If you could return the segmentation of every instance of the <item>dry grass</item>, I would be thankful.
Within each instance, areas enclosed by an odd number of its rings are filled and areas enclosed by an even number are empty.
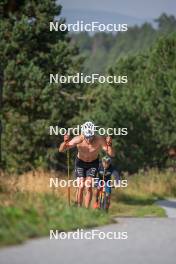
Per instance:
[[[67,188],[57,188],[49,186],[50,178],[67,179],[66,175],[62,173],[58,172],[47,171],[41,170],[37,170],[23,174],[19,176],[15,175],[9,175],[1,172],[0,179],[0,188],[5,192],[15,192],[44,193],[54,193],[54,194],[62,197],[67,195]],[[176,196],[176,173],[168,170],[163,172],[156,170],[150,170],[148,173],[141,172],[135,175],[129,177],[125,177],[128,181],[128,187],[120,190],[122,192],[129,193],[132,195],[141,194],[161,196]],[[72,197],[75,197],[75,188],[71,189]]]
[[[101,211],[89,210],[82,208],[77,208],[74,206],[67,206],[67,188],[56,188],[54,189],[50,188],[49,183],[50,177],[58,177],[63,179],[66,176],[51,172],[47,172],[39,170],[34,173],[30,172],[20,176],[3,174],[0,175],[0,246],[9,244],[20,243],[27,239],[42,236],[48,236],[51,229],[56,230],[68,231],[69,230],[75,230],[78,228],[89,228],[95,226],[108,224],[111,220],[110,216]],[[73,198],[74,196],[74,192],[72,192]]]
[[[34,171],[23,174],[19,176],[18,175],[1,173],[0,178],[0,192],[2,189],[2,193],[9,193],[9,194],[17,192],[40,193],[51,193],[59,197],[61,197],[67,199],[67,188],[60,188],[50,187],[50,178],[52,178],[67,179],[66,175],[62,173],[54,172],[50,171],[50,172],[42,170],[36,170],[38,171]],[[75,200],[76,191],[74,187],[71,190],[71,200]],[[8,206],[10,203],[10,197],[9,195],[7,200],[7,196],[6,194],[6,198],[3,202],[4,205],[4,201]],[[2,198],[1,201],[2,202]]]
[[[176,196],[176,172],[170,171],[171,170],[160,171],[153,169],[146,173],[142,172],[139,173],[129,178],[128,185],[128,186],[125,191],[131,194],[131,195],[135,194],[148,195],[162,197]]]
[[[128,177],[128,188],[121,188],[113,191],[114,195],[113,196],[114,202],[129,200],[142,200],[147,198],[145,197],[150,197],[150,199],[156,198],[160,198],[170,196],[176,196],[176,173],[168,170],[163,172],[160,172],[156,170],[151,170],[147,173],[141,172],[133,176]],[[11,198],[11,194],[16,192],[29,193],[48,193],[53,194],[63,199],[67,200],[67,188],[57,188],[49,186],[50,178],[67,179],[65,174],[54,172],[49,172],[41,170],[36,170],[38,171],[29,172],[19,176],[15,175],[9,175],[1,173],[0,180],[0,184],[1,200],[0,204],[7,206],[14,203]],[[71,187],[71,200],[75,201],[76,192],[76,188]]]
[[[49,229],[68,230],[72,230],[78,228],[89,227],[106,224],[111,222],[111,216],[131,216],[135,217],[156,216],[160,217],[165,216],[164,210],[153,204],[156,197],[172,196],[176,195],[176,175],[168,171],[164,172],[152,171],[146,174],[142,173],[127,178],[129,183],[127,188],[118,188],[112,192],[111,207],[108,215],[100,210],[88,210],[84,208],[76,208],[75,206],[67,207],[67,188],[50,188],[50,178],[67,179],[65,174],[58,173],[39,170],[32,172],[26,173],[20,176],[1,173],[0,178],[0,226],[2,227],[0,231],[0,245],[4,245],[22,242],[27,238],[48,235]],[[71,198],[74,202],[76,188],[71,188]]]

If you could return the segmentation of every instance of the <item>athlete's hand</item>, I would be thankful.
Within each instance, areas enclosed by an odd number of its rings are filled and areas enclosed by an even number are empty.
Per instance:
[[[108,136],[106,138],[106,143],[108,146],[112,146],[112,137]]]
[[[64,143],[67,144],[68,144],[68,143],[70,140],[70,136],[67,134],[65,134],[64,137]]]

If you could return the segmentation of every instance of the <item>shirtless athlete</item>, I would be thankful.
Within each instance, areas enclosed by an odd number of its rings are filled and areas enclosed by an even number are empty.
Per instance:
[[[68,149],[75,147],[79,150],[75,162],[75,171],[76,175],[79,179],[79,185],[77,197],[78,201],[78,206],[82,206],[83,198],[83,193],[85,182],[86,180],[86,188],[87,190],[85,200],[85,206],[87,209],[90,205],[92,197],[92,179],[96,176],[99,166],[99,152],[102,148],[110,157],[114,157],[115,153],[112,144],[112,137],[106,137],[95,135],[95,125],[91,122],[87,122],[82,125],[82,135],[77,136],[70,140],[69,136],[67,135],[64,136],[64,141],[59,148],[59,152],[63,152]]]

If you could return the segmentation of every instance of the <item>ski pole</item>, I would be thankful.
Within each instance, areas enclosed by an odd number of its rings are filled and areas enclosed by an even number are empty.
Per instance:
[[[68,206],[70,206],[71,202],[71,197],[70,182],[70,155],[69,144],[69,140],[68,138],[64,141],[66,141],[66,147],[68,148],[67,151],[67,185],[68,183],[67,188],[67,192]],[[67,133],[64,137],[64,139],[66,135],[67,137]]]
[[[103,184],[102,191],[100,197],[100,199],[101,203],[100,201],[101,207],[101,208],[106,209],[104,208],[105,206],[105,189],[106,185],[105,181],[105,177],[106,171],[104,167],[103,178]],[[106,141],[106,151],[108,155],[108,145]]]
[[[70,206],[71,195],[69,194],[71,194],[70,189],[70,152],[68,148],[67,153],[67,175],[68,185],[67,190],[68,202],[68,206]]]

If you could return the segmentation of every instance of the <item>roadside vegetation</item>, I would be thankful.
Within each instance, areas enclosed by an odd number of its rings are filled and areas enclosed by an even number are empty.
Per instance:
[[[18,177],[14,175],[10,177],[6,175],[1,176],[0,181],[0,246],[4,245],[8,245],[16,243],[20,243],[27,239],[42,236],[49,236],[49,229],[64,231],[96,226],[106,224],[110,222],[110,216],[99,211],[89,210],[82,208],[79,209],[74,206],[68,207],[66,196],[66,190],[54,190],[49,187],[49,178],[54,176],[54,175],[42,172],[35,173],[30,173],[22,175]]]
[[[176,175],[171,171],[160,172],[153,170],[145,174],[142,172],[133,176],[124,176],[128,181],[128,187],[123,189],[119,188],[113,191],[111,206],[108,214],[102,212],[98,210],[79,208],[74,207],[75,189],[71,189],[72,199],[72,205],[68,208],[67,199],[67,189],[61,188],[49,188],[49,181],[50,177],[54,177],[65,178],[65,175],[45,172],[40,170],[32,173],[27,173],[20,176],[12,175],[2,174],[0,178],[0,245],[6,245],[20,243],[27,239],[42,236],[49,236],[49,229],[64,231],[103,225],[113,222],[113,217],[124,216],[142,217],[149,216],[165,216],[164,210],[153,204],[156,199],[162,199],[168,196],[176,196]]]
[[[162,172],[155,169],[146,172],[142,171],[130,177],[126,177],[128,180],[128,187],[123,189],[122,188],[118,190],[113,192],[111,212],[112,215],[125,216],[143,217],[152,216],[165,216],[165,212],[160,208],[153,203],[159,199],[164,199],[168,197],[176,197],[176,173],[170,170],[166,170]]]

